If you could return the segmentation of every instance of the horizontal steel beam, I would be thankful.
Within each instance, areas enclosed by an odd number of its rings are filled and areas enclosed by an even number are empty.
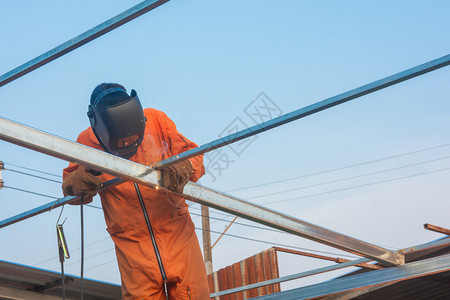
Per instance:
[[[373,286],[383,284],[410,279],[446,271],[450,271],[450,254],[437,257],[426,259],[394,267],[369,272],[352,276],[345,277],[328,281],[322,283],[294,289],[260,297],[251,298],[261,300],[273,300],[278,299],[289,300],[310,299],[334,294]]]
[[[278,229],[356,254],[390,265],[404,264],[404,256],[396,253],[362,241],[295,218],[208,188],[189,182],[184,189],[184,196],[188,199],[213,208],[223,211]],[[65,160],[69,161],[147,186],[154,187],[158,185],[159,173],[153,169],[89,147],[26,126],[0,117],[0,139]],[[170,192],[165,189],[161,192]]]
[[[191,150],[182,153],[176,156],[168,158],[152,166],[154,167],[165,165],[171,165],[183,160],[202,154],[238,141],[296,120],[318,112],[346,102],[396,84],[418,76],[438,69],[446,66],[450,64],[450,54],[392,75],[362,86],[332,97],[315,103],[270,120],[256,125],[213,141]]]
[[[122,25],[161,5],[169,1],[170,0],[146,0],[110,19],[73,38],[35,58],[8,72],[0,76],[0,87],[34,70],[83,45],[97,38]]]

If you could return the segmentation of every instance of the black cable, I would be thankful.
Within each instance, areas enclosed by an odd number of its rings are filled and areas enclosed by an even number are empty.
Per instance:
[[[169,299],[167,289],[167,276],[162,260],[156,240],[154,233],[143,198],[139,187],[137,183],[133,182],[137,196],[140,203],[141,207],[144,217],[149,233],[152,244],[157,261],[163,281],[166,299],[167,300]]]
[[[83,208],[83,204],[84,196],[81,197],[80,206],[81,226],[81,262],[80,281],[80,299],[83,300],[83,285],[84,265],[84,223]]]
[[[60,246],[59,251],[60,259],[61,269],[62,291],[62,299],[65,300],[65,283],[64,266],[64,258],[62,259],[60,258],[65,256],[64,255],[63,250]]]

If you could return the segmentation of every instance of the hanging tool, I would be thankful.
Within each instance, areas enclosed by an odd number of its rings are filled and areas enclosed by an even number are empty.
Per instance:
[[[59,224],[60,218],[62,214],[63,210],[64,207],[62,207],[60,214],[57,221],[56,226],[58,244],[58,248],[59,258],[61,265],[61,273],[62,279],[61,277],[62,287],[62,299],[65,299],[65,282],[64,267],[64,263],[65,259],[69,259],[70,257],[69,251],[67,245],[63,229],[63,224],[64,224],[66,220],[66,218],[62,224]]]

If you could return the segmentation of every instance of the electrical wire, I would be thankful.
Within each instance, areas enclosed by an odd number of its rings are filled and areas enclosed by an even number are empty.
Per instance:
[[[14,164],[7,162],[9,163],[3,162],[6,164],[4,165],[9,165],[21,168],[32,171],[56,177],[61,178],[61,174],[58,175],[42,171],[35,169]]]
[[[55,260],[55,258],[58,258],[58,256],[54,256],[54,257],[40,261],[40,262],[34,264],[33,266],[37,266],[47,262]],[[108,237],[95,241],[89,244],[85,245],[85,248],[89,247],[93,245],[103,241],[108,240],[110,239],[109,235]],[[72,250],[71,249],[71,253],[73,253],[81,249],[80,247]],[[68,265],[70,265],[69,263]]]
[[[413,151],[403,153],[382,158],[372,160],[358,163],[333,169],[322,171],[317,172],[299,176],[273,181],[255,185],[238,188],[226,191],[227,193],[232,192],[258,187],[265,186],[278,183],[282,183],[293,180],[303,178],[329,173],[341,170],[350,168],[369,164],[382,161],[400,157],[418,153],[437,149],[450,146],[450,143],[446,144],[431,147]]]
[[[7,168],[3,169],[7,171],[13,172],[24,175],[41,179],[46,180],[48,181],[57,183],[62,184],[62,181],[59,181],[55,180],[40,176],[24,172],[12,169]]]
[[[95,266],[88,269],[86,269],[86,272],[90,271],[99,267],[110,263],[115,262],[118,260],[116,259],[112,259],[114,260],[110,260],[103,263]]]
[[[90,259],[101,255],[115,250],[114,248],[110,248],[110,249],[105,250],[98,253],[92,255],[85,258],[84,261],[86,261]],[[65,265],[67,266],[67,267],[81,262],[81,258],[80,260],[73,261],[70,263]],[[59,268],[54,268],[50,270],[56,271]]]
[[[302,199],[316,196],[328,194],[357,188],[364,187],[374,185],[391,182],[405,179],[435,173],[446,171],[450,170],[450,168],[443,168],[445,169],[440,169],[426,172],[422,172],[417,174],[395,178],[364,184],[359,185],[345,188],[338,189],[320,193],[313,194],[297,197],[287,199],[279,200],[268,202],[263,203],[262,205],[266,205],[283,202],[294,200]]]
[[[225,233],[224,236],[228,236],[245,240],[267,244],[274,246],[278,246],[287,248],[300,250],[304,251],[308,251],[312,253],[334,255],[342,257],[346,257],[354,259],[359,257],[356,256],[348,255],[340,253],[336,253],[325,251],[299,247],[295,246],[278,243],[262,240],[247,237],[235,235],[233,234]],[[107,264],[117,261],[114,259],[105,262],[99,265],[94,266],[86,270],[86,272]],[[221,235],[223,233],[219,232],[213,230],[209,230],[209,232]],[[204,229],[200,228],[197,227],[194,229],[198,230],[202,230]]]
[[[225,232],[224,236],[228,236],[232,237],[260,243],[269,244],[273,246],[279,246],[294,249],[313,252],[318,253],[333,255],[337,255],[350,257],[353,258],[358,258],[355,256],[347,255],[343,254],[339,254],[330,252],[305,248],[289,245],[277,243],[269,241],[261,240],[242,236],[226,233]],[[212,233],[218,234],[220,235],[223,233],[212,230],[208,230]],[[204,230],[201,228],[197,228],[197,227],[194,229],[199,230]]]
[[[347,177],[330,181],[320,183],[301,187],[286,190],[269,193],[256,196],[248,197],[245,198],[247,199],[253,199],[285,193],[299,190],[308,188],[315,187],[328,184],[340,182],[364,177],[383,173],[402,169],[413,166],[416,166],[428,163],[446,159],[450,158],[450,156],[446,156],[440,158],[424,161],[412,164],[410,164],[398,167],[387,169],[379,171],[371,172],[354,176]]]
[[[239,222],[234,222],[234,224],[243,226],[258,229],[265,230],[279,233],[288,234],[290,233],[288,233],[283,231],[270,228],[269,228],[247,224]],[[225,220],[217,218],[210,216],[211,219],[214,219],[220,221],[228,222],[228,220]],[[196,215],[202,217],[203,217],[203,215],[190,212],[191,215]]]
[[[19,191],[32,194],[49,198],[58,200],[60,198],[52,196],[31,191],[18,188],[5,185],[2,187],[7,188]]]

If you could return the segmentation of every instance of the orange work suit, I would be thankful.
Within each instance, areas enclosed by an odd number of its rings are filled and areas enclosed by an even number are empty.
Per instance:
[[[134,186],[132,182],[125,182],[100,193],[101,201],[108,232],[115,243],[116,254],[121,275],[123,299],[165,299],[163,281],[142,210]],[[156,239],[157,244],[168,280],[169,299],[210,299],[207,279],[201,251],[193,223],[190,216],[187,205],[182,197],[171,194],[163,193],[156,189],[140,186],[143,198]],[[175,124],[163,112],[153,109],[145,109],[146,123],[144,138],[136,153],[129,160],[142,164],[149,165],[198,146],[187,139],[177,131]],[[97,149],[103,150],[90,127],[78,135],[77,142]],[[193,173],[189,179],[195,182],[204,174],[203,157],[197,156],[190,159],[193,166]],[[64,171],[64,176],[78,168],[76,164],[71,163]],[[102,173],[100,181],[104,182],[115,177]]]

